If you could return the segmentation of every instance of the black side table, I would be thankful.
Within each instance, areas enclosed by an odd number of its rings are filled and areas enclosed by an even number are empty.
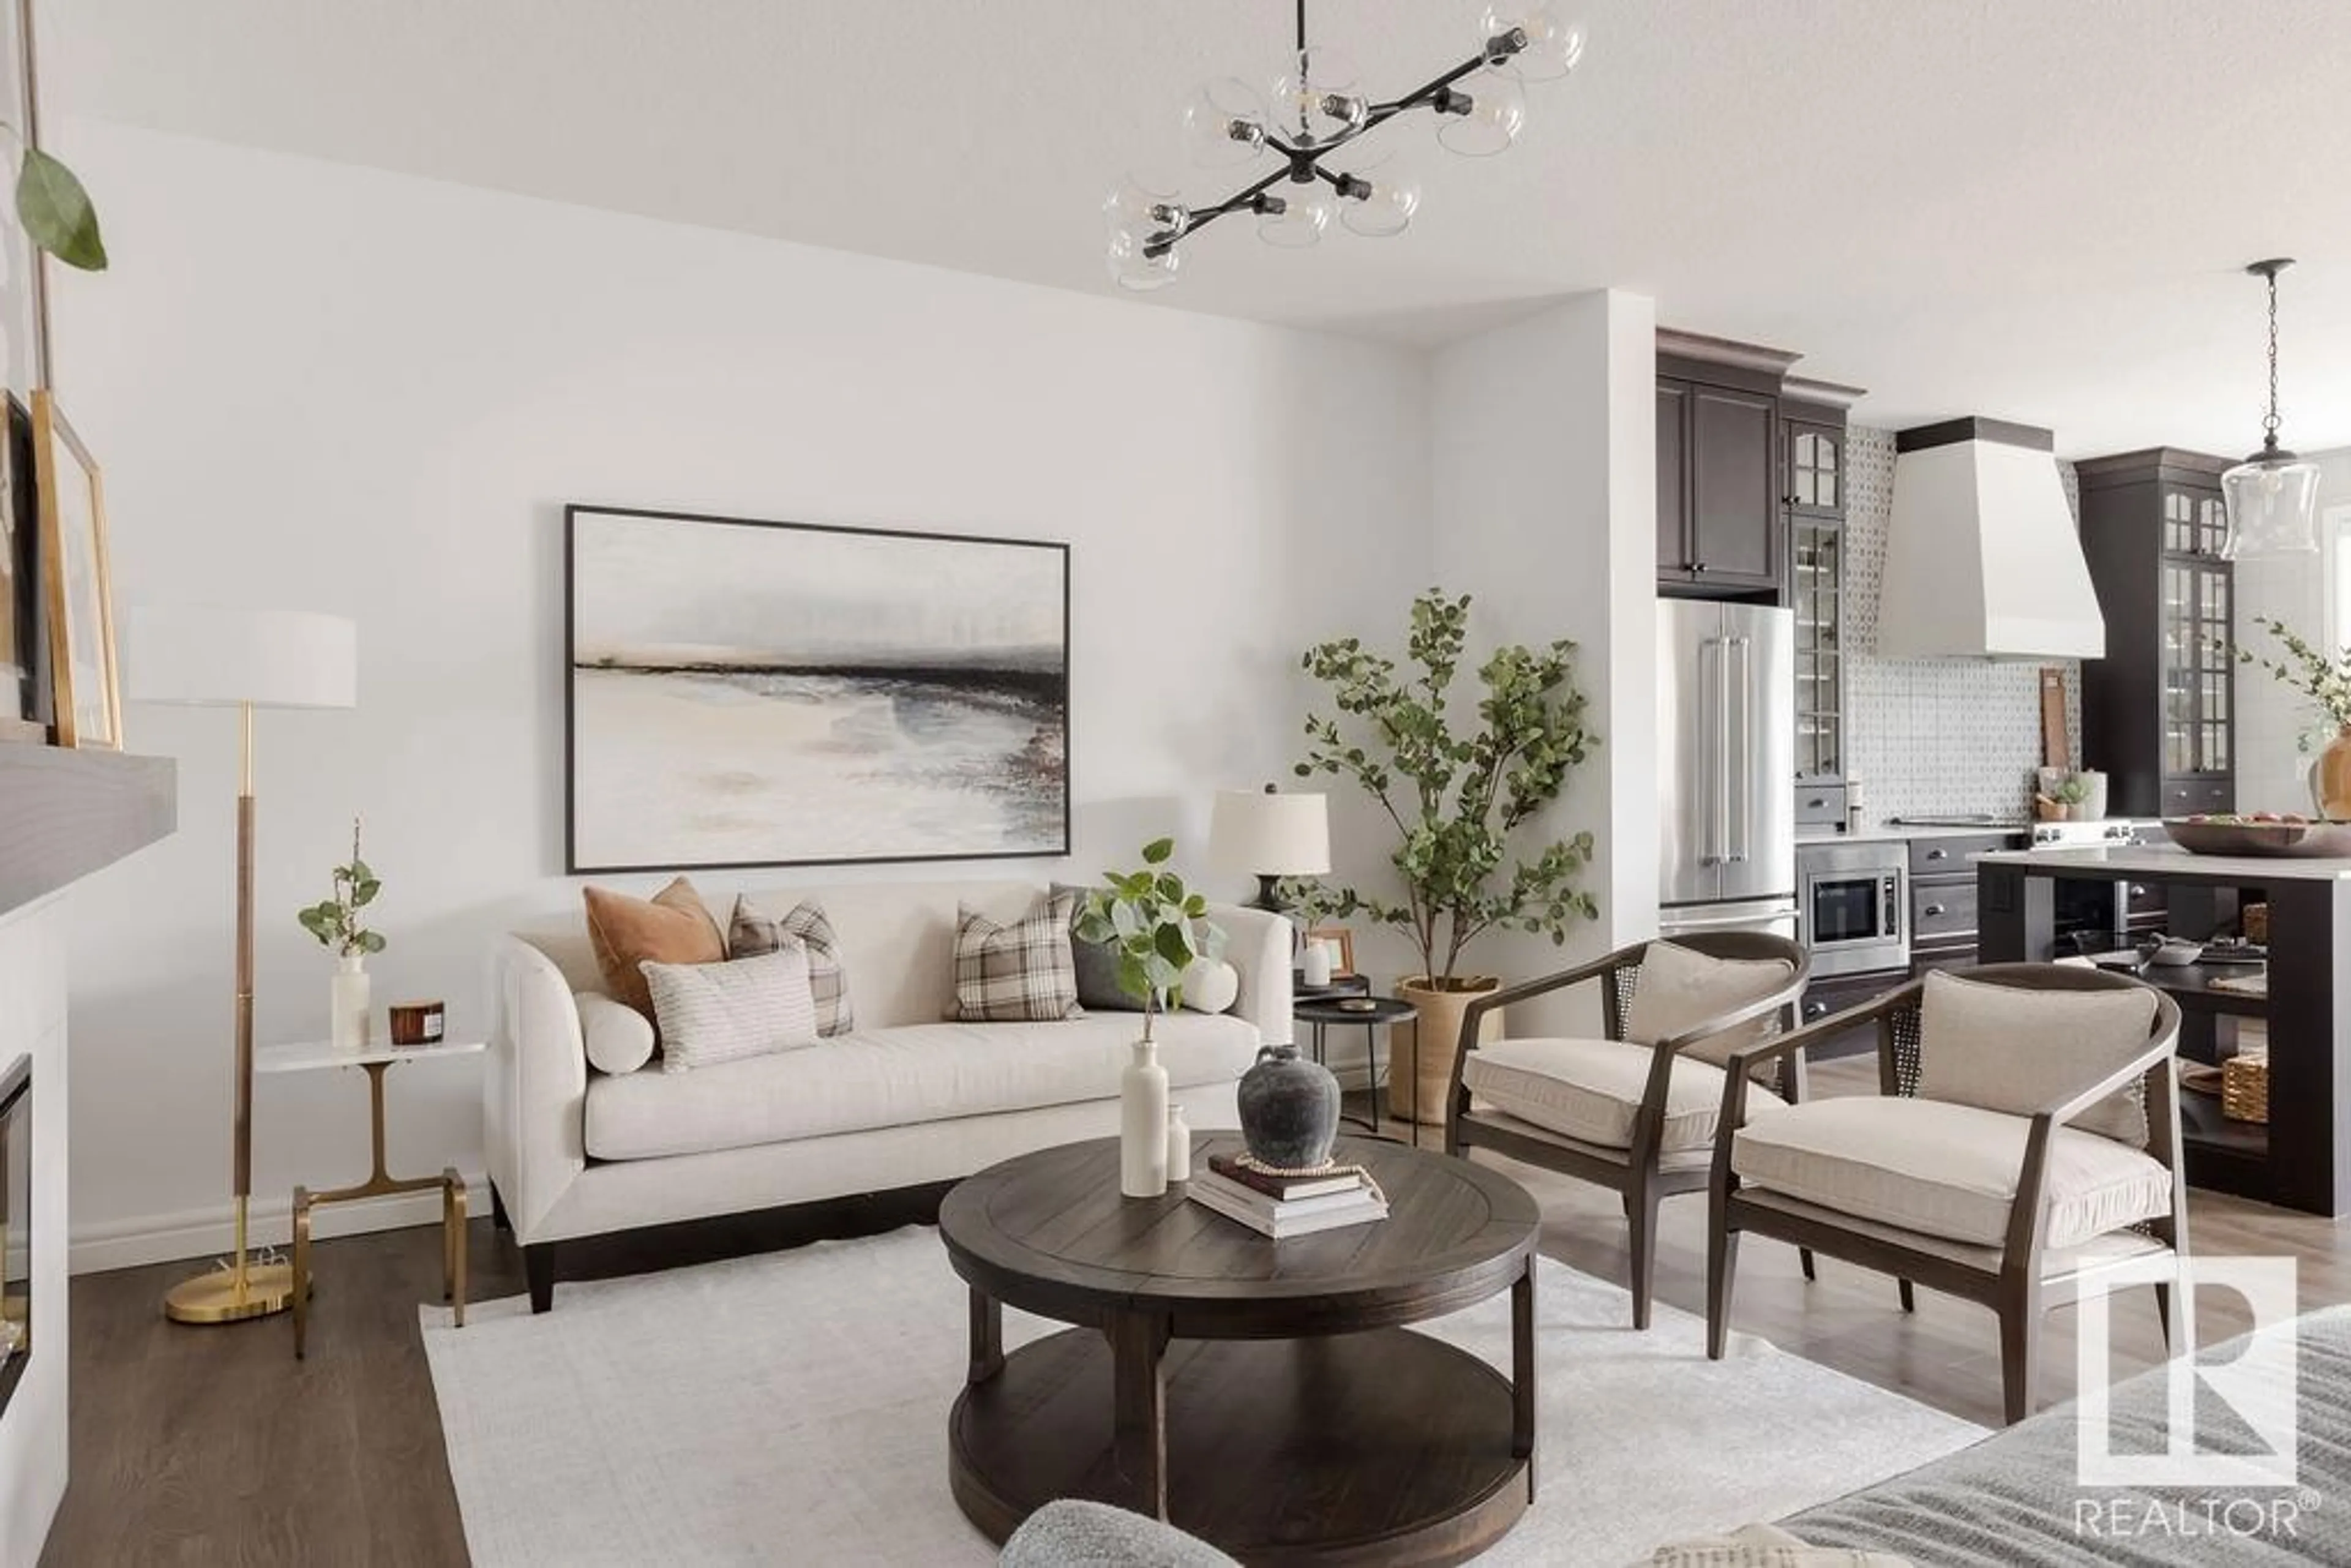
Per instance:
[[[1326,1030],[1332,1027],[1362,1026],[1365,1030],[1367,1063],[1370,1071],[1372,1114],[1368,1122],[1342,1117],[1377,1136],[1381,1128],[1384,1081],[1375,1044],[1377,1032],[1383,1028],[1416,1018],[1416,1008],[1394,998],[1333,992],[1302,997],[1293,1001],[1293,1019],[1311,1026],[1310,1049],[1312,1061],[1326,1066]],[[1410,1142],[1417,1148],[1419,1121],[1411,1123]],[[1388,1069],[1394,1071],[1393,1051]]]

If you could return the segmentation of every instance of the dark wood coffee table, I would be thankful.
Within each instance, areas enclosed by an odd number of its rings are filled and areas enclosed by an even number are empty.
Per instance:
[[[1173,1522],[1247,1563],[1454,1563],[1474,1555],[1507,1532],[1534,1495],[1533,1269],[1539,1215],[1533,1198],[1506,1176],[1459,1159],[1377,1140],[1348,1138],[1337,1155],[1369,1166],[1392,1201],[1387,1220],[1274,1243],[1186,1198],[1179,1184],[1161,1199],[1122,1198],[1115,1139],[1067,1145],[1006,1161],[958,1185],[942,1204],[939,1228],[954,1268],[970,1285],[970,1366],[950,1419],[950,1485],[966,1515],[998,1542],[1046,1500],[1076,1496],[1113,1502]],[[1471,1354],[1401,1326],[1458,1310],[1510,1289],[1515,1371],[1508,1380]],[[1006,1354],[1000,1313],[1005,1304],[1078,1326]],[[1194,1159],[1240,1147],[1236,1134],[1204,1136]]]

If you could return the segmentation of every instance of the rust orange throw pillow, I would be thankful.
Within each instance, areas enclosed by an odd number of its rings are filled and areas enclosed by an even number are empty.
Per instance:
[[[679,876],[649,901],[590,885],[583,890],[590,939],[609,995],[652,1020],[654,1015],[647,981],[638,965],[647,960],[668,964],[691,965],[719,963],[726,958],[724,936],[689,880]]]

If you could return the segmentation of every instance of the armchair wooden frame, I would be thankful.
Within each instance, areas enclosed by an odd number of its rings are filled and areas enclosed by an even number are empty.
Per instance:
[[[1775,992],[1655,1044],[1629,1147],[1621,1149],[1589,1144],[1498,1113],[1473,1110],[1463,1073],[1488,1013],[1583,982],[1600,980],[1605,1038],[1622,1042],[1634,989],[1649,942],[1630,945],[1584,965],[1486,994],[1467,1008],[1451,1077],[1447,1118],[1447,1152],[1459,1157],[1474,1146],[1602,1186],[1621,1194],[1629,1229],[1630,1281],[1635,1329],[1647,1329],[1651,1316],[1659,1205],[1665,1197],[1707,1190],[1710,1171],[1703,1159],[1668,1163],[1662,1145],[1673,1059],[1697,1041],[1758,1020],[1774,1020],[1782,1030],[1794,1029],[1809,972],[1808,956],[1800,946],[1783,937],[1755,932],[1716,932],[1658,938],[1713,957],[1738,960],[1783,960],[1792,966],[1791,978]],[[1792,1103],[1803,1096],[1804,1065],[1801,1052],[1774,1054],[1780,1093]]]
[[[1880,1094],[1914,1095],[1917,1072],[1917,1020],[1925,990],[1923,980],[1740,1052],[1730,1060],[1711,1174],[1708,1270],[1708,1352],[1716,1360],[1725,1353],[1739,1236],[1759,1233],[1897,1278],[1903,1310],[1914,1308],[1913,1282],[1991,1308],[1999,1318],[2005,1417],[2011,1424],[2032,1412],[2039,1376],[2041,1317],[2102,1269],[2166,1251],[2183,1260],[2188,1252],[2186,1197],[2175,1058],[2181,1017],[2176,1004],[2159,992],[2145,1050],[2095,1082],[2032,1112],[2007,1231],[2001,1248],[1978,1249],[1921,1237],[1916,1245],[1892,1239],[1887,1228],[1742,1187],[1730,1165],[1733,1139],[1745,1122],[1747,1073],[1779,1058],[1799,1058],[1807,1046],[1873,1021],[1877,1025]],[[2149,1134],[2146,1151],[2171,1174],[2170,1212],[2136,1227],[2147,1246],[2054,1266],[2045,1246],[2047,1164],[2053,1133],[2135,1079],[2144,1080]],[[2085,968],[2043,964],[2000,964],[1954,971],[1970,980],[2037,990],[2105,990],[2139,987],[2137,980]],[[2185,1295],[2159,1283],[2154,1288],[2163,1331],[2175,1354],[2188,1346]]]

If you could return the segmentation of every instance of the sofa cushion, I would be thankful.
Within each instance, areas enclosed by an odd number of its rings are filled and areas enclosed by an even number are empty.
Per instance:
[[[1629,1148],[1655,1053],[1646,1046],[1616,1041],[1567,1039],[1510,1039],[1482,1045],[1464,1058],[1463,1079],[1477,1102],[1566,1136],[1611,1148]],[[1664,1153],[1700,1146],[1711,1140],[1719,1119],[1726,1078],[1720,1067],[1679,1055],[1670,1074],[1660,1148]],[[1776,1095],[1756,1085],[1749,1092],[1750,1110],[1782,1103]]]
[[[675,966],[648,962],[643,967],[664,1040],[663,1068],[669,1073],[705,1069],[736,1060],[817,1043],[818,1038],[807,951],[795,941],[773,953],[710,965]]]
[[[575,996],[584,1050],[590,1064],[601,1072],[619,1074],[632,1072],[644,1066],[655,1054],[654,1027],[649,1018],[600,992],[580,992]]]
[[[1723,959],[1665,940],[1647,944],[1639,967],[1635,990],[1623,1027],[1627,1040],[1646,1045],[1671,1038],[1779,991],[1792,982],[1795,967],[1784,959]],[[1693,1041],[1681,1054],[1720,1067],[1729,1056],[1767,1036],[1773,1020],[1764,1018]]]
[[[1918,1097],[2025,1116],[2095,1082],[2147,1050],[2157,1009],[2157,994],[2147,987],[2084,990],[2026,989],[1929,972],[1921,1002]],[[2143,1148],[2148,1136],[2143,1078],[2083,1111],[2070,1125]]]
[[[728,956],[737,958],[768,955],[795,942],[807,950],[810,988],[816,1010],[818,1034],[828,1038],[850,1032],[854,1027],[854,1011],[838,938],[822,905],[813,901],[800,900],[781,917],[771,916],[748,895],[737,894],[727,933]]]
[[[586,923],[607,995],[653,1019],[653,1010],[646,981],[638,966],[647,960],[676,964],[716,963],[727,956],[723,935],[690,881],[678,876],[648,901],[591,885],[583,889]]]
[[[1056,1021],[1081,1015],[1071,927],[1077,901],[1075,893],[1067,891],[1040,898],[1019,920],[1002,924],[968,906],[959,912],[955,951],[956,1020],[965,1022],[1017,1022]]]
[[[612,1160],[662,1157],[1088,1101],[1114,1100],[1138,1030],[1137,1019],[1113,1016],[1031,1024],[927,1024],[852,1033],[816,1049],[779,1052],[680,1074],[643,1073],[591,1079],[587,1091],[584,1138],[591,1158]],[[1172,1090],[1236,1081],[1253,1063],[1260,1039],[1253,1025],[1232,1016],[1180,1012],[1155,1020],[1155,1037]]]
[[[1179,986],[1182,1007],[1203,1013],[1217,1014],[1229,1011],[1238,1000],[1240,981],[1238,968],[1222,959],[1203,956],[1196,959],[1183,971]]]
[[[1857,1095],[1809,1102],[1757,1120],[1733,1136],[1732,1168],[1742,1181],[1861,1218],[1965,1243],[1998,1247],[2005,1240],[2030,1126],[2029,1119],[1976,1107],[1926,1100]],[[2098,1134],[2060,1126],[2049,1145],[2046,1186],[2050,1211],[2043,1239],[2048,1249],[2072,1248],[2117,1228],[2169,1212],[2172,1183],[2166,1167],[2141,1152]]]

